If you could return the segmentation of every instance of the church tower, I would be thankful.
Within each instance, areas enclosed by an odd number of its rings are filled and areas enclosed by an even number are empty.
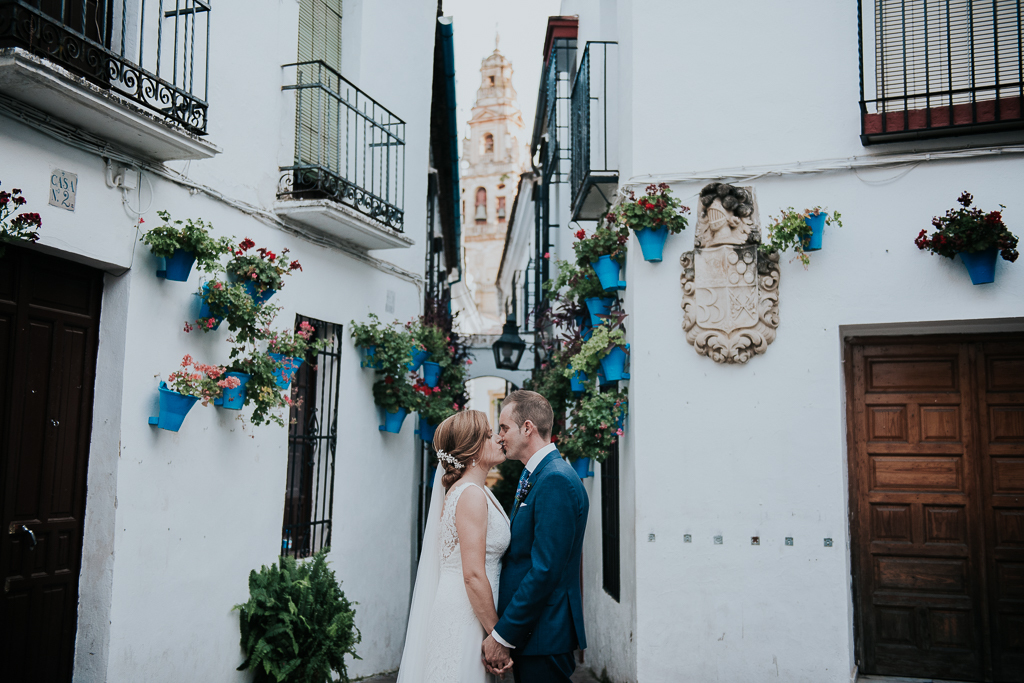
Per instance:
[[[505,316],[502,304],[498,299],[496,285],[507,229],[507,222],[514,201],[520,175],[528,165],[527,134],[512,82],[512,63],[498,50],[497,39],[494,52],[482,61],[480,72],[481,80],[471,118],[468,122],[468,136],[463,141],[461,181],[463,240],[470,301],[462,304],[475,306],[476,311],[462,317],[464,322],[476,321],[469,333],[499,333]]]

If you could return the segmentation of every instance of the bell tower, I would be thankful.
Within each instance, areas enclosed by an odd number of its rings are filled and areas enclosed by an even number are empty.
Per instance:
[[[461,180],[463,239],[469,294],[477,315],[462,316],[464,321],[477,320],[479,329],[463,331],[474,333],[500,333],[505,315],[495,287],[507,230],[507,223],[515,197],[520,175],[528,165],[527,134],[512,82],[512,63],[499,51],[497,36],[495,51],[481,62],[480,83],[468,127],[468,136],[463,141]]]

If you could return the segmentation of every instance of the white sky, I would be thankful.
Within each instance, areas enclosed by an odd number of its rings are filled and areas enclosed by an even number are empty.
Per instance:
[[[482,60],[493,52],[495,44],[495,28],[500,34],[500,50],[513,64],[513,82],[527,128],[527,135],[531,134],[543,59],[543,45],[548,16],[559,15],[560,0],[443,0],[443,13],[453,17],[456,82],[456,93],[460,137],[465,136],[465,123],[469,118],[480,81],[479,69]]]

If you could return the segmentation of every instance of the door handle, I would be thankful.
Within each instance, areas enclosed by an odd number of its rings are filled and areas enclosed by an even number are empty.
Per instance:
[[[33,550],[37,544],[37,540],[34,532],[25,525],[24,524],[18,525],[16,523],[12,522],[9,527],[8,534],[23,533],[28,535],[30,543],[29,550]]]

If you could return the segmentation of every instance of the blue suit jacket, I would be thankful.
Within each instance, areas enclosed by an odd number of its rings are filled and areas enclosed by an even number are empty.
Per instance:
[[[560,654],[586,648],[580,580],[581,553],[589,508],[588,497],[580,479],[571,466],[562,459],[557,451],[553,451],[540,462],[530,478],[530,488],[521,504],[513,510],[510,546],[503,560],[499,591],[497,633],[515,647],[517,655],[539,655]]]

